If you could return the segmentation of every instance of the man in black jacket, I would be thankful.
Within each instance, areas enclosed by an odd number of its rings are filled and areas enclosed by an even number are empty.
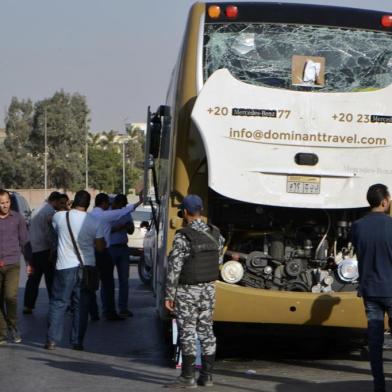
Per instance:
[[[371,208],[371,212],[354,223],[352,229],[352,238],[358,260],[359,274],[359,295],[363,297],[366,312],[368,320],[368,339],[371,368],[374,380],[374,392],[385,392],[385,380],[383,368],[384,317],[387,312],[390,322],[392,321],[392,219],[387,213],[390,207],[390,194],[387,187],[382,184],[375,184],[370,187],[367,193],[367,199]]]

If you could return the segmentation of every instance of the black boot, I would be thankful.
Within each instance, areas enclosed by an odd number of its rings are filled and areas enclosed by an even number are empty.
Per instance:
[[[166,387],[171,388],[177,389],[182,388],[195,388],[197,387],[195,379],[195,356],[190,356],[182,355],[182,368],[181,375],[176,379],[174,383],[166,385]]]
[[[211,355],[203,355],[202,358],[202,368],[201,368],[199,377],[197,381],[197,384],[201,386],[208,387],[213,386],[212,375],[213,368],[215,360],[215,354]]]

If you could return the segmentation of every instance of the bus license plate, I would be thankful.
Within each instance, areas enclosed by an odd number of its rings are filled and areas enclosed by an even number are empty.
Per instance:
[[[287,193],[308,194],[320,194],[320,177],[296,176],[287,176]]]

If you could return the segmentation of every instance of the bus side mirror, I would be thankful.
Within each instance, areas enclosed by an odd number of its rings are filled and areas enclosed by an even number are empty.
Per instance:
[[[149,154],[153,156],[153,158],[158,158],[159,154],[161,135],[162,126],[161,122],[161,118],[159,116],[155,116],[151,119],[150,128],[150,143]]]
[[[170,107],[166,105],[160,105],[155,113],[150,115],[149,132],[150,141],[149,146],[149,152],[154,158],[158,158],[161,146],[162,133],[166,131],[167,127],[170,126],[170,120],[171,122],[170,113]]]

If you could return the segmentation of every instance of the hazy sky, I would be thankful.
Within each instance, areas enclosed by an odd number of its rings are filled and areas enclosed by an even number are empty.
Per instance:
[[[0,0],[2,18],[0,26],[0,127],[4,126],[3,116],[13,96],[36,100],[52,96],[56,90],[63,89],[67,92],[78,92],[86,96],[91,112],[91,130],[123,130],[125,122],[144,122],[148,104],[155,108],[164,101],[170,74],[176,59],[185,25],[186,17],[193,0]],[[350,6],[388,11],[392,12],[392,0],[323,0],[295,1],[285,0],[289,2]]]

